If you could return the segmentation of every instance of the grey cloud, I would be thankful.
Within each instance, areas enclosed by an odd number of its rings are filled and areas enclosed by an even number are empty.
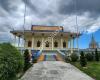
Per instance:
[[[100,4],[100,0],[71,0],[69,4],[66,4],[67,0],[62,0],[60,3],[58,10],[60,14],[61,12],[62,15],[71,14],[75,14],[75,13],[77,9],[77,14],[81,14],[81,15],[85,13],[83,12],[89,12],[91,17],[94,17],[99,15],[100,11],[100,6],[99,8]],[[76,4],[77,8],[76,10],[75,6]]]
[[[0,0],[0,6],[7,11],[9,11],[9,1],[7,0]]]
[[[46,18],[46,17],[55,15],[56,12],[56,11],[55,7],[52,6],[54,5],[59,3],[58,2],[60,0],[55,0],[56,2],[52,3],[47,6],[45,2],[46,1],[46,0],[43,0],[44,2],[43,4],[43,2],[41,3],[40,4],[41,0],[37,0],[39,1],[35,0],[34,1],[32,0],[23,0],[24,4],[26,1],[27,11],[30,11],[28,12],[33,13],[30,15],[34,15],[41,19],[42,18]],[[48,4],[50,0],[47,0],[48,1]],[[54,7],[53,8],[51,8],[51,7]],[[53,12],[54,10],[55,12]],[[54,0],[51,0],[52,1]],[[41,5],[42,5],[42,6],[41,7]],[[57,7],[57,6],[56,5],[56,7]],[[45,8],[47,9],[44,9]],[[29,9],[30,10],[28,10],[28,9]]]
[[[0,5],[3,9],[9,13],[13,13],[12,12],[17,10],[17,6],[10,6],[14,4],[12,3],[15,1],[16,4],[16,1],[14,0],[14,1],[12,0],[0,0]]]
[[[29,28],[30,24],[39,25],[37,24],[42,25],[59,25],[64,26],[65,30],[72,30],[72,27],[71,29],[70,24],[72,25],[71,26],[74,26],[75,24],[75,17],[72,16],[75,15],[73,16],[77,15],[75,13],[75,0],[27,0],[26,7],[27,5],[26,17],[29,17],[27,18],[26,19],[26,23],[25,28]],[[10,26],[12,27],[13,25],[14,29],[23,29],[23,17],[25,4],[25,0],[0,0],[0,32],[6,31],[7,32],[8,32],[13,29],[10,28]],[[100,7],[100,0],[77,0],[77,13],[79,16],[80,17],[85,17],[84,13],[87,12],[89,12],[89,14],[85,20],[86,20],[86,23],[90,21],[91,19],[89,18],[94,18],[93,21],[93,23],[90,23],[90,24],[81,26],[81,29],[83,26],[86,27],[88,29],[94,24],[96,23],[96,19],[99,18],[100,18],[99,16],[100,10],[99,5]],[[65,25],[62,25],[63,21],[64,23]],[[41,3],[39,2],[44,1]],[[65,20],[67,21],[64,22],[64,20]],[[81,19],[80,24],[82,21]],[[69,22],[67,22],[68,20]],[[72,22],[71,24],[70,22],[71,22]],[[66,22],[67,24],[65,24]],[[3,36],[2,38],[4,38]],[[6,36],[5,37],[6,39]]]
[[[39,12],[36,6],[34,4],[36,3],[32,4],[31,0],[22,0],[25,4],[26,2],[26,6],[29,7],[32,12],[34,11],[34,12],[38,13]]]

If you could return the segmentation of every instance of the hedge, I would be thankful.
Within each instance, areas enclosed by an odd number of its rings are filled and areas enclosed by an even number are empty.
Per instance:
[[[0,80],[16,80],[16,75],[22,71],[24,66],[24,60],[22,56],[18,50],[10,44],[8,43],[2,43],[4,44],[0,44]]]
[[[94,57],[92,53],[87,53],[86,56],[87,61],[93,61],[94,59]]]
[[[74,62],[76,62],[77,61],[79,57],[78,54],[75,53],[71,54],[70,58],[71,56],[71,61]]]
[[[24,53],[24,72],[30,68],[31,66],[30,59],[31,59],[28,49],[26,49]]]

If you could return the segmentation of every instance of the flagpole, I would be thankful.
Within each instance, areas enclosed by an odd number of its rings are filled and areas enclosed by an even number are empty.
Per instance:
[[[77,9],[77,0],[75,0],[75,8],[76,18],[75,16],[76,22],[75,21],[76,25],[76,30],[77,28],[76,32],[77,36],[76,35],[77,39],[77,43],[76,41],[77,45],[77,49],[79,54],[79,33],[78,26],[78,22]]]
[[[25,0],[25,5],[24,16],[23,28],[23,34],[24,46],[24,50],[25,48],[25,28],[26,16],[26,6],[27,0]]]

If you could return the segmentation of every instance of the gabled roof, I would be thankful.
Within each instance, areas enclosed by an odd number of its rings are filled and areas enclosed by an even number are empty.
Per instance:
[[[67,36],[68,35],[72,37],[72,35],[75,37],[77,37],[77,33],[68,32],[64,31],[62,26],[50,26],[36,25],[32,25],[31,28],[31,30],[16,30],[10,31],[11,33],[17,36],[29,34],[31,35],[34,34],[38,34],[36,35],[41,34],[47,34],[45,35],[55,34],[57,31],[58,36],[60,34],[64,34],[62,35]],[[79,36],[83,34],[78,33],[78,37]],[[58,33],[59,33],[59,34],[58,35]]]

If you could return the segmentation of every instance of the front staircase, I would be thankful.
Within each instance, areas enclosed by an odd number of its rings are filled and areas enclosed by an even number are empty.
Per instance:
[[[62,57],[61,57],[57,51],[43,51],[39,58],[38,58],[37,62],[46,61],[63,61]]]
[[[38,62],[44,61],[44,56],[45,55],[41,54],[37,61]]]

